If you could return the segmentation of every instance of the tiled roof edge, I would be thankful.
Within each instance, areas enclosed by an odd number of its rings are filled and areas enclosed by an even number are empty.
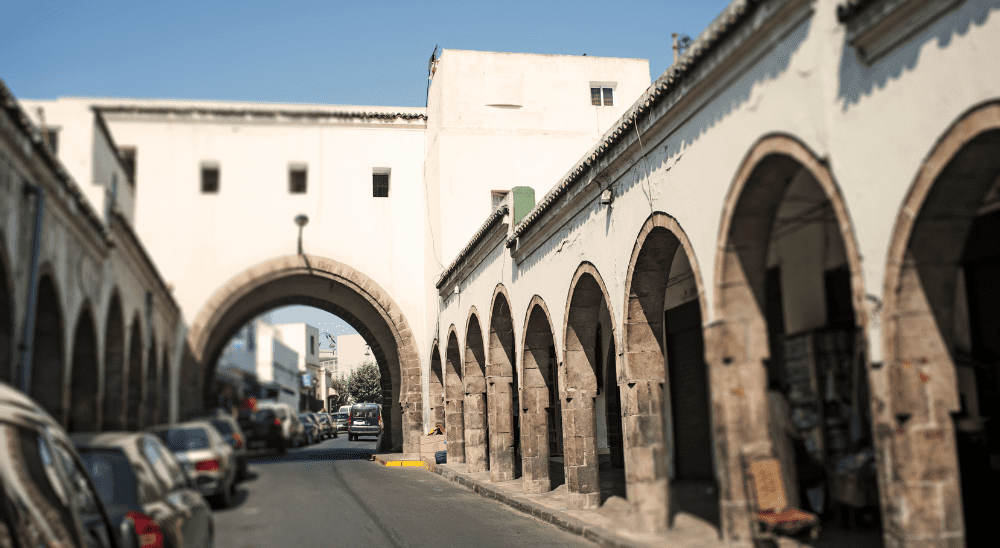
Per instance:
[[[139,114],[162,115],[166,114],[191,115],[229,116],[274,118],[278,117],[299,118],[339,118],[424,120],[428,120],[425,113],[401,112],[345,111],[269,109],[236,109],[196,107],[148,106],[122,105],[120,106],[95,106],[94,108],[102,112],[112,114]]]
[[[492,213],[466,246],[462,250],[455,259],[444,271],[439,277],[435,285],[439,289],[444,285],[450,275],[456,270],[458,265],[482,239],[492,226],[498,222],[510,211],[508,207],[505,203]]]
[[[684,54],[660,76],[620,119],[618,123],[603,135],[600,142],[571,170],[562,182],[546,194],[521,222],[516,225],[506,243],[507,248],[513,247],[518,237],[534,224],[557,200],[602,158],[612,151],[628,131],[633,131],[639,116],[645,116],[672,91],[679,87],[684,80],[730,31],[742,23],[762,0],[733,0],[687,48]]]

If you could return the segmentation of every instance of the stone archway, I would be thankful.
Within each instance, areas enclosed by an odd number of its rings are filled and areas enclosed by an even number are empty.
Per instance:
[[[206,406],[214,405],[214,396],[211,392],[216,362],[232,335],[249,320],[270,309],[295,304],[315,307],[339,316],[360,333],[371,349],[382,378],[384,432],[379,450],[419,453],[419,438],[423,429],[422,416],[421,372],[416,341],[405,317],[393,300],[378,284],[359,271],[332,259],[309,255],[297,255],[278,258],[256,266],[234,277],[208,300],[199,312],[188,333],[186,359],[194,363],[182,367],[182,372],[201,371],[198,379],[203,395],[202,402],[188,403],[181,415],[189,416],[199,413]],[[182,379],[182,384],[194,384]]]
[[[66,424],[64,397],[65,392],[64,387],[65,370],[64,359],[64,340],[62,308],[55,281],[51,275],[42,275],[38,283],[36,305],[36,316],[32,352],[32,360],[30,386],[30,397],[36,401],[62,425]]]
[[[885,298],[882,312],[885,374],[873,376],[873,396],[888,404],[872,406],[885,433],[889,468],[883,472],[889,493],[884,496],[887,520],[886,541],[901,545],[913,544],[917,534],[928,542],[961,542],[963,536],[967,546],[989,545],[993,537],[992,524],[998,508],[993,492],[1000,475],[989,461],[1000,438],[995,423],[1000,417],[996,402],[1000,391],[1000,317],[997,313],[996,282],[1000,267],[1000,105],[996,101],[967,111],[941,138],[925,160],[897,216],[890,243],[885,276]],[[889,511],[901,507],[914,508],[911,512]]]
[[[442,364],[438,342],[435,340],[432,346],[432,353],[430,361],[428,390],[429,406],[429,412],[432,428],[438,424],[445,425],[445,410],[444,395],[443,372]]]
[[[719,417],[718,409],[711,407],[708,373],[705,366],[701,330],[704,302],[700,271],[689,240],[674,218],[662,212],[656,212],[649,217],[636,238],[626,280],[622,342],[624,352],[622,396],[624,423],[624,451],[628,497],[636,511],[644,530],[658,532],[669,528],[672,517],[684,503],[671,481],[688,479],[678,473],[679,458],[687,451],[695,451],[702,464],[710,467],[717,449],[709,432],[703,432],[694,440],[684,429],[688,418]],[[701,377],[702,384],[694,387],[697,406],[692,409],[675,409],[673,402],[681,395],[671,382],[676,380],[675,370],[682,367]],[[679,303],[693,311],[695,329],[682,334],[679,341],[671,339],[676,322],[671,313]],[[689,343],[694,349],[683,363],[671,354],[671,342]],[[680,300],[670,298],[684,283],[684,298]],[[708,521],[717,521],[717,515],[700,515]],[[649,460],[648,454],[662,454],[665,458]]]
[[[120,298],[117,291],[113,291],[110,301],[105,329],[104,364],[104,391],[101,430],[118,430],[124,428],[125,398],[126,387],[125,380],[125,332],[123,314]]]
[[[464,463],[466,458],[465,447],[464,402],[463,369],[460,348],[455,327],[453,324],[449,330],[445,359],[444,383],[445,401],[445,420],[449,462]]]
[[[141,323],[137,312],[133,318],[130,330],[129,342],[128,365],[126,377],[126,402],[125,425],[128,430],[137,430],[141,429],[143,353],[143,342]]]
[[[566,383],[561,392],[564,426],[566,483],[570,496],[569,500],[571,508],[597,508],[601,502],[597,429],[598,419],[598,398],[603,384],[604,351],[604,333],[615,339],[607,292],[600,274],[590,262],[584,262],[578,268],[571,282],[566,304],[563,363]],[[614,386],[617,391],[617,381]]]
[[[725,539],[747,539],[751,528],[740,458],[770,452],[780,459],[788,502],[816,510],[823,492],[829,492],[829,480],[820,478],[807,485],[796,478],[796,469],[833,468],[851,423],[860,424],[863,431],[869,431],[868,402],[858,387],[867,386],[866,318],[860,256],[846,204],[828,167],[796,139],[778,134],[761,139],[745,157],[726,198],[718,238],[715,275],[717,324],[708,335],[707,355],[712,371],[716,410],[720,403],[726,414],[722,444],[730,450],[720,460],[723,505],[722,524]],[[808,409],[819,417],[808,426],[797,426],[797,438],[806,440],[806,448],[798,458],[791,438],[779,427]],[[772,410],[782,410],[783,416],[770,417]],[[842,442],[827,442],[835,434]],[[826,400],[829,393],[837,394],[836,400]]]
[[[515,339],[509,299],[503,286],[499,284],[495,290],[491,305],[487,370],[487,397],[489,421],[490,477],[493,482],[510,481],[516,478],[520,461],[518,457],[520,409],[518,394],[519,385],[516,366]]]
[[[14,295],[11,281],[7,251],[2,232],[0,232],[0,381],[8,383],[14,382],[14,302]]]
[[[88,432],[97,430],[99,423],[99,410],[100,384],[96,332],[89,304],[85,304],[78,317],[74,331],[70,372],[70,402],[66,423],[68,432]]]
[[[467,321],[465,341],[464,376],[465,408],[465,450],[470,472],[487,471],[489,466],[488,404],[486,382],[486,360],[483,334],[480,324],[478,311],[472,306]]]
[[[557,381],[558,362],[550,314],[543,300],[536,294],[528,305],[522,342],[522,387],[520,391],[521,413],[521,441],[523,476],[523,488],[526,493],[543,493],[553,489],[550,471],[550,458],[562,453],[562,433]]]

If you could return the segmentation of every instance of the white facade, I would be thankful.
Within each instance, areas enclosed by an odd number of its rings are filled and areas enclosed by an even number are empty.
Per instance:
[[[336,368],[333,375],[338,378],[342,377],[346,379],[349,375],[360,367],[365,362],[374,362],[369,346],[359,334],[352,334],[350,335],[340,335],[336,337],[337,342]]]
[[[232,338],[220,358],[218,367],[255,380],[266,388],[276,392],[276,401],[289,404],[294,409],[298,409],[300,389],[300,375],[299,364],[304,361],[294,344],[298,339],[287,339],[283,328],[288,326],[275,326],[258,319],[253,321]]]

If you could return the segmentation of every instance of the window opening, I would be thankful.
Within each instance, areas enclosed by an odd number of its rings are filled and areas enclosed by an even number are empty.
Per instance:
[[[214,194],[218,193],[219,189],[220,170],[217,165],[202,165],[201,170],[201,192],[205,194]]]
[[[130,182],[134,185],[136,173],[137,152],[135,146],[123,146],[119,148],[119,155],[129,175]]]
[[[307,171],[305,167],[291,167],[289,173],[289,193],[294,194],[305,194],[307,190]]]
[[[389,173],[373,173],[373,197],[388,197],[389,189]]]

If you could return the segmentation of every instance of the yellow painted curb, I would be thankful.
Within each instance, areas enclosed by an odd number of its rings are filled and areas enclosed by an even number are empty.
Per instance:
[[[397,460],[395,461],[385,461],[384,464],[386,466],[411,467],[422,467],[425,465],[423,461],[403,461]]]

